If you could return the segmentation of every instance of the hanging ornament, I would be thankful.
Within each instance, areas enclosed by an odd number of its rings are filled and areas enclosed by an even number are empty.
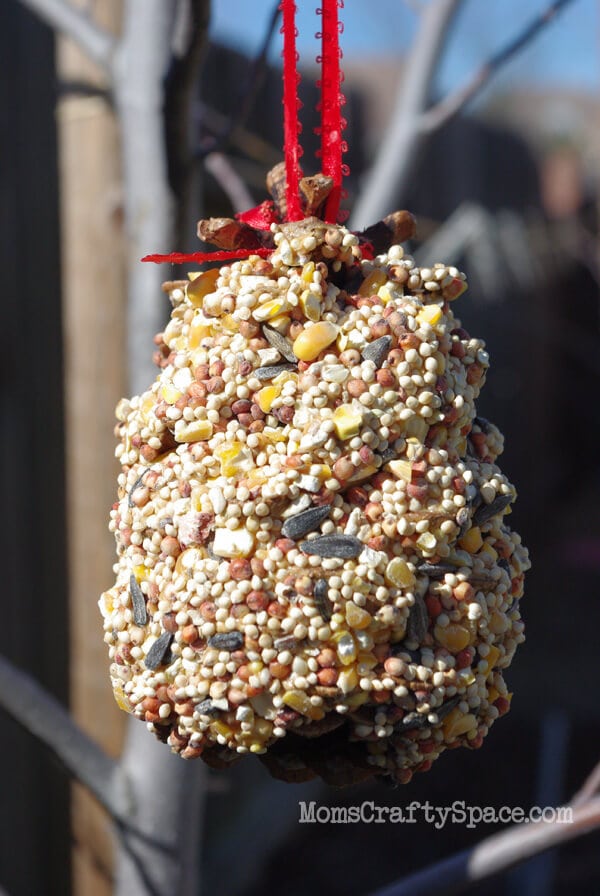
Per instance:
[[[257,754],[274,776],[293,782],[319,776],[337,786],[378,775],[403,784],[448,748],[480,746],[492,723],[510,707],[504,674],[524,633],[518,606],[529,557],[507,521],[516,492],[495,464],[504,442],[497,428],[477,414],[475,405],[489,365],[483,342],[470,336],[453,314],[453,303],[467,287],[463,273],[442,263],[420,269],[400,245],[414,235],[413,216],[399,211],[358,235],[338,223],[344,152],[337,0],[322,0],[321,173],[304,177],[300,165],[294,3],[283,0],[285,161],[268,175],[272,199],[234,219],[200,221],[198,236],[218,248],[214,253],[146,259],[231,262],[165,285],[173,308],[168,326],[156,340],[159,375],[147,391],[118,405],[119,496],[110,517],[118,548],[117,583],[100,598],[116,701],[185,758],[199,757],[221,769],[249,753]]]

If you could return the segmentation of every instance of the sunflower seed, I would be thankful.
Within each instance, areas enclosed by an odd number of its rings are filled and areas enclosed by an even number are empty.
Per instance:
[[[499,495],[489,504],[481,504],[473,516],[473,525],[480,526],[496,515],[501,513],[512,501],[512,495]]]
[[[145,665],[147,669],[155,670],[162,665],[167,665],[170,659],[169,649],[174,636],[168,632],[164,632],[152,644],[145,659]]]
[[[128,506],[133,509],[134,503],[132,499],[133,494],[139,486],[143,484],[143,480],[148,471],[146,468],[140,475],[136,480],[132,486],[128,493]]]
[[[353,558],[358,556],[362,551],[364,544],[358,538],[348,535],[325,535],[301,543],[300,548],[304,553],[318,556],[326,558]]]
[[[318,579],[315,584],[313,596],[315,605],[324,621],[326,622],[330,621],[332,614],[332,606],[328,596],[329,587],[327,581],[324,579]]]
[[[430,725],[427,714],[412,712],[405,715],[401,721],[399,726],[401,731],[421,729]]]
[[[490,431],[491,425],[489,421],[484,417],[476,416],[473,421],[478,425],[480,429],[484,434],[488,434]]]
[[[444,563],[434,564],[424,563],[417,568],[417,573],[426,575],[431,579],[437,579],[442,578],[445,574],[454,570],[456,568],[448,564],[442,564]]]
[[[219,709],[215,707],[211,699],[206,699],[195,706],[195,713],[202,715],[215,715],[219,713]]]
[[[386,464],[397,456],[397,452],[391,447],[387,447],[383,451],[376,453],[375,457],[381,457],[381,461],[382,465]]]
[[[273,642],[273,648],[279,651],[290,650],[296,648],[298,644],[298,639],[291,635],[287,635],[276,639]]]
[[[429,624],[429,615],[423,598],[415,594],[414,603],[409,614],[407,622],[407,632],[406,636],[409,641],[421,642],[428,630]]]
[[[280,364],[263,366],[254,371],[254,375],[260,380],[269,380],[274,378],[284,371],[295,369],[297,364],[285,362]]]
[[[136,579],[135,575],[131,574],[130,579],[130,591],[133,609],[133,620],[136,625],[146,625],[147,621],[147,615],[145,599],[142,591]]]
[[[500,560],[499,558],[497,565],[506,572],[509,576],[510,578],[510,567],[507,559],[503,558],[501,558]]]
[[[285,360],[293,364],[298,364],[298,359],[294,353],[292,344],[288,339],[281,335],[278,331],[266,324],[263,324],[263,333],[268,342],[280,353]]]
[[[233,632],[216,634],[208,639],[208,645],[209,647],[231,652],[241,648],[244,642],[244,635],[240,632],[235,631]]]
[[[331,506],[327,504],[322,506],[314,506],[291,517],[286,520],[281,530],[284,537],[296,540],[317,528],[321,522],[330,514]]]
[[[440,706],[434,710],[435,713],[440,721],[447,717],[452,710],[460,703],[463,698],[459,695],[454,696]]]
[[[469,510],[465,507],[461,507],[458,512],[455,519],[456,524],[459,528],[457,539],[461,539],[472,525],[475,525],[474,518],[472,524]]]
[[[373,362],[378,369],[381,366],[389,353],[392,342],[392,338],[388,335],[384,335],[367,345],[362,351],[363,360],[368,360]]]

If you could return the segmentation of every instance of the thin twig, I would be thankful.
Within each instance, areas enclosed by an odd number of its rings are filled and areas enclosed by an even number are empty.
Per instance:
[[[87,787],[106,811],[116,818],[126,819],[126,796],[124,786],[117,764],[76,723],[59,701],[46,691],[27,673],[0,656],[0,706],[31,734],[47,746],[64,765],[73,777]]]
[[[467,891],[475,884],[492,877],[513,867],[524,860],[590,832],[600,827],[600,796],[572,810],[572,823],[536,823],[516,825],[502,832],[488,837],[472,849],[464,851],[376,892],[373,896],[454,896]]]
[[[265,77],[267,66],[268,51],[280,17],[279,0],[276,0],[270,16],[261,47],[251,66],[247,80],[247,86],[238,104],[236,113],[229,117],[224,127],[218,134],[204,139],[200,148],[196,153],[196,157],[201,159],[210,153],[221,150],[226,147],[233,133],[245,124],[251,112]]]
[[[381,218],[402,202],[422,139],[419,127],[422,115],[429,101],[432,83],[445,41],[462,0],[431,0],[424,9],[420,18],[417,36],[406,66],[402,84],[398,93],[390,124],[386,131],[376,160],[361,186],[360,195],[352,217],[352,229],[363,229]]]
[[[548,8],[529,23],[518,36],[510,41],[496,53],[473,74],[467,83],[422,114],[420,127],[423,134],[429,134],[438,129],[452,118],[483,89],[497,72],[535,38],[539,32],[555,19],[559,12],[574,0],[555,0]]]
[[[240,212],[249,208],[254,204],[254,200],[247,188],[245,183],[236,171],[231,162],[223,153],[213,152],[205,157],[205,166],[221,187],[227,196],[235,212]]]
[[[86,11],[73,6],[66,0],[20,0],[23,4],[37,14],[47,24],[70,38],[87,54],[90,59],[102,67],[106,72],[110,72],[113,54],[116,46],[116,39],[111,33],[91,20]]]

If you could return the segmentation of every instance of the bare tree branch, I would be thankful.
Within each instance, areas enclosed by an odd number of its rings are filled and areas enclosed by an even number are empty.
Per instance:
[[[523,861],[594,830],[600,827],[600,796],[573,809],[573,823],[534,823],[517,825],[485,839],[474,848],[460,853],[376,892],[373,896],[451,896],[468,891],[472,885],[492,877],[513,867]]]
[[[422,138],[420,127],[421,117],[429,101],[432,82],[443,45],[462,0],[433,0],[423,9],[414,46],[407,61],[404,78],[396,99],[395,108],[375,163],[361,186],[361,192],[352,217],[351,228],[357,230],[364,229],[392,210],[388,205],[404,195],[412,169]]]
[[[579,807],[585,803],[600,792],[600,761],[594,768],[581,787],[576,793],[571,802],[572,807]]]
[[[556,18],[559,12],[574,0],[555,0],[547,9],[530,22],[520,34],[496,53],[473,74],[466,84],[423,113],[420,126],[423,133],[428,134],[436,130],[456,115],[471,100],[475,97],[499,70],[533,40],[543,28]]]
[[[125,819],[127,804],[125,787],[117,763],[106,754],[95,741],[82,731],[59,701],[46,691],[27,673],[11,664],[6,658],[0,656],[0,706],[30,733],[48,747],[75,778],[88,788],[102,806],[115,818]]]
[[[247,188],[245,183],[236,171],[231,162],[225,155],[219,152],[212,152],[205,157],[205,166],[219,184],[229,199],[235,212],[240,212],[249,208],[254,204],[254,200]]]
[[[87,55],[93,61],[102,67],[109,74],[116,45],[116,40],[112,34],[91,20],[86,12],[73,6],[66,0],[21,0],[22,4],[37,14],[47,24],[73,40]]]
[[[201,159],[210,153],[223,149],[228,143],[233,133],[246,123],[260,89],[263,83],[267,68],[267,61],[268,51],[280,17],[280,0],[276,0],[272,10],[259,52],[252,64],[248,75],[246,88],[238,104],[236,114],[229,117],[221,131],[217,134],[204,140],[196,156]]]

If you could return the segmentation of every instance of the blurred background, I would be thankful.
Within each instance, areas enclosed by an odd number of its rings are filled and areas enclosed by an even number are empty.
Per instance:
[[[403,206],[418,216],[418,237],[410,249],[420,263],[451,262],[466,272],[471,287],[455,309],[469,331],[486,339],[492,364],[477,410],[498,425],[507,439],[501,466],[521,493],[511,521],[530,549],[533,562],[522,607],[528,633],[507,678],[515,694],[510,714],[495,726],[480,751],[452,751],[404,789],[390,790],[374,783],[339,792],[319,782],[293,786],[272,781],[259,763],[248,760],[229,772],[207,772],[200,892],[252,896],[271,891],[359,895],[475,842],[494,828],[370,825],[298,825],[298,800],[354,806],[366,799],[392,806],[419,800],[447,806],[459,798],[477,805],[544,806],[566,801],[600,757],[599,655],[600,489],[597,440],[600,433],[600,248],[598,228],[600,169],[600,5],[594,0],[576,0],[500,70],[471,104],[426,139],[400,196],[391,184],[386,213]],[[5,1],[0,13],[0,261],[3,278],[2,426],[5,584],[1,600],[0,650],[70,706],[79,723],[115,757],[121,750],[125,722],[111,695],[97,596],[111,583],[114,544],[106,527],[117,475],[112,432],[114,405],[127,391],[126,268],[120,136],[107,80],[68,40],[57,36],[18,0]],[[178,245],[144,245],[143,253],[196,249],[194,222],[200,217],[232,215],[231,181],[242,180],[256,203],[265,199],[264,174],[282,158],[280,42],[271,0],[212,0],[209,31],[193,89],[191,133],[196,159]],[[112,891],[112,852],[107,820],[40,745],[0,711],[0,885],[12,896],[108,896]],[[427,0],[347,0],[342,16],[349,167],[347,209],[359,202],[390,122]],[[432,100],[451,94],[548,5],[547,0],[463,0],[446,36],[432,86]],[[473,892],[495,896],[595,896],[600,890],[600,841],[596,834],[535,860]],[[305,171],[316,170],[316,20],[312,4],[300,2],[298,16]],[[98,0],[86,5],[99,23],[118,34],[123,10],[119,0]],[[264,67],[254,63],[272,30]],[[166,265],[164,280],[178,274]]]

